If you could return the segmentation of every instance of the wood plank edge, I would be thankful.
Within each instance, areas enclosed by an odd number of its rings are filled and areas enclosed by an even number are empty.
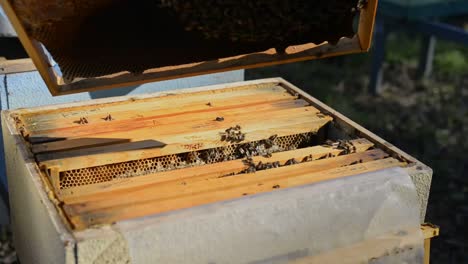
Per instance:
[[[74,214],[79,214],[86,212],[94,211],[115,206],[121,206],[142,203],[149,201],[173,199],[184,196],[189,196],[194,193],[205,192],[209,190],[216,191],[219,187],[217,182],[231,182],[230,186],[239,186],[239,181],[244,181],[243,185],[280,177],[287,175],[290,177],[307,173],[314,173],[342,167],[384,159],[389,156],[380,150],[372,150],[367,152],[350,154],[340,156],[333,158],[322,159],[314,161],[268,169],[246,174],[238,174],[225,179],[221,177],[206,177],[203,175],[190,178],[177,179],[173,181],[169,181],[151,185],[144,186],[143,188],[109,193],[93,197],[94,199],[72,204],[66,203],[69,208],[74,208]],[[225,184],[223,188],[229,185]]]
[[[135,204],[129,207],[125,206],[122,208],[113,208],[103,211],[85,214],[70,216],[70,219],[75,228],[78,230],[97,224],[111,224],[111,222],[149,215],[158,214],[175,210],[184,209],[188,207],[199,206],[205,204],[241,198],[242,198],[246,186],[235,186],[228,189],[219,190],[214,193],[212,192],[195,194],[191,195],[189,199],[185,197],[179,197],[174,200],[150,202]],[[328,180],[352,176],[358,174],[375,171],[387,168],[402,166],[406,164],[392,158],[386,159],[343,167],[315,173],[298,176],[300,181],[304,176],[308,180],[301,183],[292,184],[291,177],[285,176],[280,179],[273,179],[268,181],[265,185],[274,187],[267,189],[248,195],[258,194],[266,192],[275,191],[277,185],[282,186],[281,190],[305,184],[311,184]],[[177,203],[178,207],[173,207],[170,203]],[[321,176],[311,181],[310,177]],[[64,210],[68,213],[67,208]]]
[[[91,154],[84,156],[68,157],[52,159],[47,158],[46,160],[38,156],[41,166],[50,167],[59,166],[61,171],[65,171],[89,167],[100,166],[136,160],[168,155],[184,153],[189,151],[184,147],[188,143],[179,143],[175,144],[168,144],[165,146],[171,146],[177,149],[171,151],[165,152],[158,148],[137,150],[124,151],[116,153],[112,153],[112,161],[109,157],[110,153],[95,154]],[[324,117],[313,121],[316,125],[312,127],[308,127],[306,131],[296,132],[299,133],[315,133],[322,127],[328,124],[332,119],[328,117]],[[221,142],[215,146],[214,143],[209,144],[205,144],[196,148],[197,151],[207,149],[219,147],[226,147],[227,145]],[[240,143],[247,143],[264,139],[265,138],[251,138]],[[286,127],[277,127],[268,129],[271,130],[271,135],[276,134],[275,129],[283,129]],[[217,129],[212,132],[218,136],[221,129]],[[252,133],[265,131],[260,129],[260,130],[251,131],[247,133]],[[83,162],[83,159],[90,161],[92,161],[92,163]]]

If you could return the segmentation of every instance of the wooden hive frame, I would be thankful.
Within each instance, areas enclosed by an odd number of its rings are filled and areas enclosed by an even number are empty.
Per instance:
[[[292,187],[398,166],[404,167],[425,179],[431,175],[430,169],[291,84],[279,78],[275,78],[187,90],[172,93],[99,100],[65,106],[53,106],[4,112],[4,117],[14,123],[23,143],[29,145],[28,151],[35,160],[35,165],[52,192],[58,208],[74,229],[80,230],[98,224],[108,224],[116,221],[150,215]],[[214,149],[218,150],[235,149],[240,145],[251,142],[257,143],[274,136],[277,145],[285,146],[279,151],[253,156],[251,160],[240,157],[233,159],[220,159],[186,162],[188,155],[204,155]],[[246,137],[239,142],[222,141],[222,133],[226,128],[240,126]],[[315,141],[299,148],[286,146],[302,135],[314,135]],[[260,164],[275,164],[274,168],[258,170],[253,178],[249,171],[253,163],[256,170]],[[425,208],[428,189],[421,191],[421,208]],[[339,145],[341,139],[346,140],[345,146],[338,147],[333,143],[325,143],[324,139],[331,139]],[[173,166],[165,167],[169,160],[175,160]]]
[[[278,54],[274,48],[261,52],[246,54],[220,59],[216,61],[210,61],[193,63],[149,69],[138,75],[127,72],[120,72],[104,76],[83,79],[72,83],[66,83],[59,72],[51,64],[49,59],[41,45],[38,41],[30,37],[14,11],[9,0],[0,0],[0,3],[8,16],[17,32],[19,38],[44,80],[52,95],[61,95],[95,90],[142,84],[148,82],[171,79],[231,70],[251,68],[322,58],[369,51],[371,43],[374,21],[378,0],[368,0],[366,6],[361,10],[357,34],[352,38],[342,38],[337,45],[332,45],[326,42],[317,45],[313,43],[288,47],[285,54]]]

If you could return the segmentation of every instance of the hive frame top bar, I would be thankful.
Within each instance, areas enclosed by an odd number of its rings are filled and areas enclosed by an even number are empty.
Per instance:
[[[358,30],[353,38],[341,38],[335,46],[325,42],[316,45],[312,43],[294,46],[289,46],[284,54],[277,53],[275,49],[271,48],[265,51],[247,54],[240,54],[236,56],[214,60],[148,69],[139,75],[125,71],[103,76],[82,79],[70,83],[66,83],[60,72],[52,64],[41,43],[34,39],[29,35],[12,7],[10,0],[0,0],[0,3],[15,29],[24,47],[36,66],[52,95],[60,95],[121,87],[141,84],[149,82],[173,79],[232,70],[252,68],[295,62],[362,52],[366,52],[370,47],[377,4],[377,0],[368,0],[366,5],[360,10]]]

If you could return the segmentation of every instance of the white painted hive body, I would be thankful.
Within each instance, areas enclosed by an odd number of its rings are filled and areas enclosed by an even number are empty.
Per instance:
[[[313,197],[314,189],[337,185],[334,180],[384,171],[409,174],[418,194],[412,212],[421,223],[424,219],[432,174],[431,169],[282,79],[278,78],[205,87],[141,96],[94,100],[89,102],[24,109],[3,112],[2,122],[7,156],[8,177],[11,193],[12,219],[18,251],[24,263],[103,263],[107,261],[124,263],[128,261],[170,263],[204,263],[212,257],[213,263],[281,263],[307,256],[301,249],[301,245],[311,243],[321,224],[313,224],[319,218],[327,219],[327,214],[321,215]],[[357,203],[363,198],[358,194],[349,198]]]

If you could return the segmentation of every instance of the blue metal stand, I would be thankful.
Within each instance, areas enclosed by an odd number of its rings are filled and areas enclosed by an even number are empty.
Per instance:
[[[413,31],[418,32],[429,35],[433,35],[438,38],[456,42],[461,44],[468,45],[468,31],[466,31],[462,28],[452,25],[444,23],[434,21],[422,20],[417,20],[407,24]]]
[[[378,15],[375,26],[375,31],[373,52],[370,77],[369,92],[377,96],[381,91],[382,71],[382,67],[385,57],[385,41],[388,30],[391,26],[391,30],[407,30],[424,34],[423,44],[421,56],[419,62],[419,77],[428,77],[432,71],[432,65],[436,44],[436,39],[443,39],[468,45],[468,32],[461,28],[448,24],[437,21],[433,18],[439,18],[468,13],[468,1],[464,0],[454,0],[428,1],[422,0],[414,1],[416,4],[403,0],[397,1],[380,0],[379,5]]]

